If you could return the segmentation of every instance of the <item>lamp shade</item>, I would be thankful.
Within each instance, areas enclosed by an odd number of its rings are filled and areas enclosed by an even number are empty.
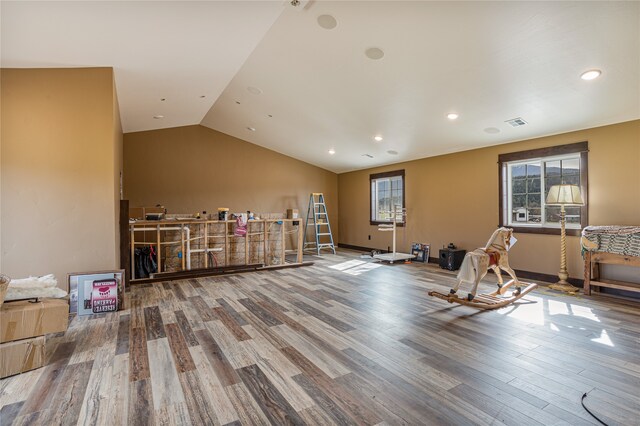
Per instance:
[[[584,205],[579,186],[575,185],[564,185],[553,185],[550,189],[546,201],[546,205]]]

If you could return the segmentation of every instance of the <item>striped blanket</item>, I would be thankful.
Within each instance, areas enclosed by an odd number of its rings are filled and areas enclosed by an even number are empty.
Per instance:
[[[584,250],[610,253],[640,257],[640,226],[589,226],[583,229],[582,234],[581,243]]]

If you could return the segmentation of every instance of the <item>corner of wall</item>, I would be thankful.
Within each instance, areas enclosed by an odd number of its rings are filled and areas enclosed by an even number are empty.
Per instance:
[[[113,133],[114,155],[114,201],[115,245],[115,254],[116,266],[119,267],[120,251],[119,217],[120,201],[122,199],[123,185],[123,133],[121,121],[115,76],[112,68],[113,100],[112,98],[113,110]]]

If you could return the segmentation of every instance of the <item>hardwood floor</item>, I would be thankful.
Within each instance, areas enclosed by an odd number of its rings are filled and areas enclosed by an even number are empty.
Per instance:
[[[245,424],[413,424],[597,425],[580,404],[580,397],[587,392],[586,405],[609,425],[640,425],[640,304],[600,298],[570,297],[540,289],[521,299],[517,305],[486,313],[426,296],[429,289],[448,291],[455,275],[431,265],[413,264],[379,265],[358,258],[353,251],[318,257],[310,267],[133,286],[127,294],[129,309],[121,312],[74,318],[66,334],[48,338],[48,366],[0,381],[0,421],[1,425],[105,424]]]

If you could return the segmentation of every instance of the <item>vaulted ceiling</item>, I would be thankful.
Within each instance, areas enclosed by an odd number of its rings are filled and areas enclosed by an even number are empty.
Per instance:
[[[2,67],[61,67],[114,66],[124,132],[183,126],[197,123],[336,172],[341,172],[640,118],[640,2],[539,2],[313,1],[293,7],[288,1],[136,2],[1,2]],[[603,71],[599,79],[583,81],[580,73],[593,68]],[[513,128],[506,121],[520,116],[527,124]],[[460,116],[449,121],[449,112]]]

